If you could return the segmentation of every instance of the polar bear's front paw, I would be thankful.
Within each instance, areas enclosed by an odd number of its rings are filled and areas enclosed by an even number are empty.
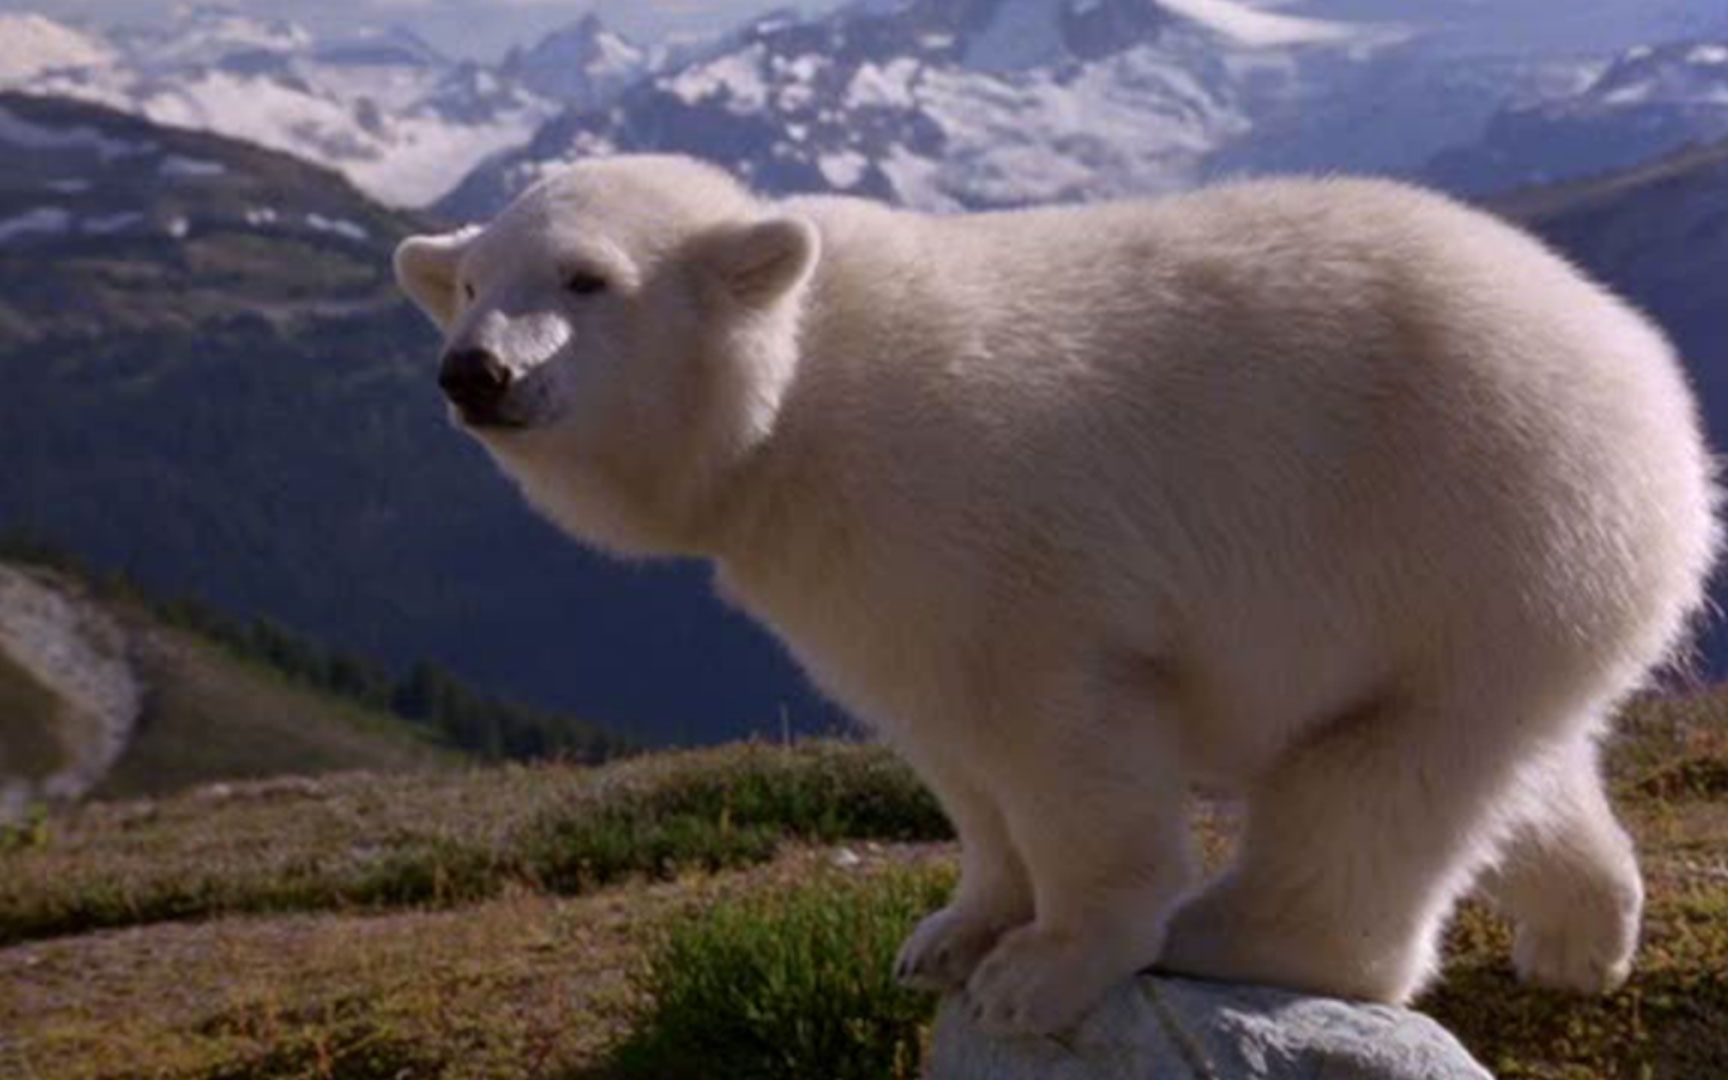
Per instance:
[[[915,989],[943,992],[963,987],[981,960],[995,945],[1006,928],[1003,923],[985,914],[950,905],[924,918],[901,947],[895,967],[895,979],[904,986]]]
[[[1132,973],[1137,966],[1106,939],[1087,939],[1075,934],[1049,930],[1033,924],[1007,933],[978,967],[966,986],[975,1016],[984,1028],[1005,1033],[1050,1035],[1075,1027],[1099,1000],[1113,982]]]

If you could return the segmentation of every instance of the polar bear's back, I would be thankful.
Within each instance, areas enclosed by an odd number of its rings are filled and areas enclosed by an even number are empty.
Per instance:
[[[904,415],[946,414],[941,426],[921,422],[897,436],[896,497],[927,487],[926,522],[953,515],[951,490],[969,490],[968,520],[1001,519],[1001,537],[1083,531],[1099,605],[1155,635],[1173,623],[1264,668],[1270,659],[1357,671],[1364,651],[1433,652],[1437,638],[1504,641],[1509,665],[1532,660],[1510,642],[1575,654],[1582,666],[1645,667],[1670,649],[1698,604],[1715,543],[1709,461],[1680,365],[1658,330],[1518,229],[1434,195],[1389,182],[1321,180],[1242,183],[1157,202],[914,220],[916,227],[865,230],[909,259],[891,310],[895,348],[877,357],[898,389],[872,424],[894,431]],[[1237,638],[1247,626],[1263,637],[1259,648]],[[1306,645],[1330,634],[1324,659]]]
[[[1380,620],[1364,632],[1377,641],[1449,624],[1452,635],[1503,645],[1509,665],[1538,662],[1529,650],[1573,651],[1583,666],[1644,667],[1669,650],[1698,604],[1716,540],[1708,454],[1680,364],[1663,336],[1643,318],[1520,230],[1426,192],[1384,182],[1322,181],[1246,184],[1166,205],[1153,231],[1171,236],[1173,267],[1159,273],[1175,304],[1197,315],[1172,328],[1187,376],[1153,380],[1162,391],[1182,388],[1156,407],[1165,420],[1202,443],[1218,434],[1252,459],[1205,479],[1210,491],[1238,484],[1244,509],[1257,498],[1271,508],[1246,535],[1265,548],[1268,537],[1296,536],[1293,575],[1330,569],[1341,590],[1375,588]],[[1303,493],[1297,509],[1269,493],[1285,486]]]

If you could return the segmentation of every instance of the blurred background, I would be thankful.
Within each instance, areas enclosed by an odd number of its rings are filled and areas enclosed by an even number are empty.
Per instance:
[[[770,194],[830,190],[944,212],[1172,192],[1220,177],[1285,171],[1388,173],[1437,186],[1530,226],[1661,321],[1683,348],[1719,445],[1728,431],[1728,9],[1720,0],[1257,0],[869,0],[775,8],[751,1],[286,0],[215,7],[117,0],[0,0],[0,810],[47,796],[154,791],[215,776],[389,765],[456,752],[493,758],[604,757],[624,749],[836,730],[845,720],[817,699],[771,640],[713,599],[702,567],[621,565],[590,556],[535,519],[465,437],[448,428],[433,382],[437,338],[392,288],[388,256],[404,234],[485,219],[545,172],[586,156],[653,149],[711,158]],[[1701,680],[1728,670],[1726,639],[1707,635],[1695,670]]]

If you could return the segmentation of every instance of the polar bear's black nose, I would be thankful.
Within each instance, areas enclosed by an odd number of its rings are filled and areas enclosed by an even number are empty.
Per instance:
[[[493,419],[511,384],[512,372],[493,352],[482,348],[469,348],[446,353],[442,359],[438,382],[448,399],[462,411],[464,418],[472,422],[484,423]]]

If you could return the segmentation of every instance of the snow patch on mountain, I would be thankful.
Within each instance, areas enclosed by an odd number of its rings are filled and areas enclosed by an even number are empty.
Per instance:
[[[38,207],[0,221],[0,246],[18,237],[36,234],[61,235],[70,231],[73,219],[69,211],[56,207]]]
[[[0,83],[26,79],[50,70],[104,64],[111,61],[113,52],[103,41],[73,28],[36,14],[0,14]]]
[[[1008,81],[941,66],[924,71],[916,92],[921,111],[941,134],[940,150],[931,154],[922,195],[898,192],[909,203],[935,209],[1086,200],[1175,189],[1190,184],[1201,158],[1221,141],[1245,130],[1248,122],[1230,100],[1157,49],[1145,46],[1069,72],[1038,70]]]
[[[0,86],[94,102],[167,124],[207,130],[278,149],[342,172],[361,189],[392,206],[420,206],[435,200],[489,155],[520,145],[565,104],[595,106],[646,71],[651,58],[589,17],[498,68],[451,60],[405,29],[375,30],[322,40],[286,20],[260,18],[228,8],[184,8],[164,25],[117,29],[85,49],[62,48],[55,54],[65,61],[29,66],[7,65],[6,22],[0,22]],[[57,27],[62,36],[76,32],[35,15],[18,25]]]
[[[583,107],[595,107],[654,68],[658,61],[650,51],[607,29],[597,16],[590,14],[573,25],[551,33],[529,48],[512,50],[502,65],[499,73],[546,99]]]
[[[761,109],[767,104],[768,84],[762,71],[765,55],[763,45],[755,44],[741,51],[718,59],[711,63],[686,70],[663,84],[671,93],[688,104],[714,102],[731,113],[746,115]]]
[[[219,162],[208,161],[171,154],[163,159],[158,166],[158,172],[163,176],[176,178],[220,176],[226,172],[226,167]]]
[[[338,218],[332,219],[316,213],[307,213],[304,219],[308,227],[315,231],[330,233],[358,242],[368,240],[371,233],[363,226],[350,220]]]
[[[147,220],[143,214],[136,211],[122,211],[115,213],[82,219],[79,224],[80,231],[85,234],[106,236],[141,231],[147,226]]]
[[[306,30],[286,20],[254,17],[232,8],[209,4],[178,6],[167,21],[126,27],[108,35],[111,43],[133,65],[164,73],[191,66],[218,66],[235,57],[253,54],[286,55],[303,51],[313,46],[313,38]]]

